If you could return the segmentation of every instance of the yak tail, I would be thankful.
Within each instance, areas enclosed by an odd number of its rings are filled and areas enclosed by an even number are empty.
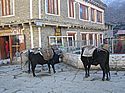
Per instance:
[[[109,74],[109,79],[111,79],[110,72],[109,59],[110,55],[108,51],[107,52],[107,67],[106,65],[108,76]]]

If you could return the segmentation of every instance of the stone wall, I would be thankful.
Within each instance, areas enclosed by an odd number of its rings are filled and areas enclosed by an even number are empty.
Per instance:
[[[34,47],[37,47],[38,49],[39,45],[39,34],[38,27],[34,27],[33,25],[33,39]]]
[[[83,68],[83,63],[81,62],[80,55],[76,54],[66,53],[64,55],[63,61],[67,64],[68,64],[77,68]],[[121,68],[125,69],[125,54],[111,54],[110,57],[109,61],[111,69],[112,68],[117,68],[115,67],[120,68]],[[97,68],[100,66],[95,67],[97,66],[92,66],[92,68]]]
[[[110,57],[110,64],[111,66],[115,66],[116,68],[116,66],[125,68],[125,54],[111,54]]]
[[[29,13],[30,14],[29,8],[30,10],[30,1],[28,0],[14,0],[15,2],[14,7],[15,11],[14,9],[14,15],[12,16],[4,17],[0,17],[1,23],[0,25],[3,25],[7,23],[11,24],[12,23],[22,23],[28,21],[28,20],[30,17]]]
[[[43,49],[44,47],[48,47],[48,36],[50,36],[54,35],[55,32],[53,27],[49,26],[44,26],[46,27],[42,27],[41,35],[42,41],[41,41]]]
[[[29,26],[25,26],[24,29],[25,41],[26,45],[26,49],[29,49],[31,46],[31,39],[30,30]]]

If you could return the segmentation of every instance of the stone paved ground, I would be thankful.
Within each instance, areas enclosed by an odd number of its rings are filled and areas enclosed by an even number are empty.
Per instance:
[[[43,68],[45,69],[41,71],[41,66],[38,65],[36,69],[36,73],[37,77],[33,77],[31,72],[31,74],[26,73],[25,71],[20,69],[20,65],[14,65],[0,66],[0,93],[125,93],[125,71],[118,71],[117,76],[116,73],[115,75],[116,71],[111,71],[111,80],[109,81],[101,81],[102,73],[101,71],[94,70],[90,72],[91,76],[87,79],[83,78],[84,76],[84,70],[80,69],[76,69],[67,65],[66,65],[62,63],[56,65],[56,69],[57,73],[53,74],[53,71],[50,75],[48,72],[46,67]]]

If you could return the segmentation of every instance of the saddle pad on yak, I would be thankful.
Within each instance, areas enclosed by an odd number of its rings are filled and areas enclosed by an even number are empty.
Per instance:
[[[41,55],[42,57],[43,55],[44,60],[48,60],[52,59],[54,54],[52,49],[50,48],[34,48],[33,50],[32,48],[32,52],[34,52],[34,54],[40,53]]]
[[[96,48],[97,47],[91,46],[86,46],[84,49],[82,56],[88,57],[92,57],[92,55],[94,51]]]
[[[54,54],[52,49],[50,48],[45,48],[47,49],[42,49],[42,51],[41,51],[43,55],[44,59],[44,60],[48,60],[52,59],[52,58]]]

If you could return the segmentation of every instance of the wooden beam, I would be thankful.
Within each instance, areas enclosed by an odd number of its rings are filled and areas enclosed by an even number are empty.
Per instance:
[[[11,36],[9,36],[9,43],[10,55],[10,62],[12,65],[12,43]]]

